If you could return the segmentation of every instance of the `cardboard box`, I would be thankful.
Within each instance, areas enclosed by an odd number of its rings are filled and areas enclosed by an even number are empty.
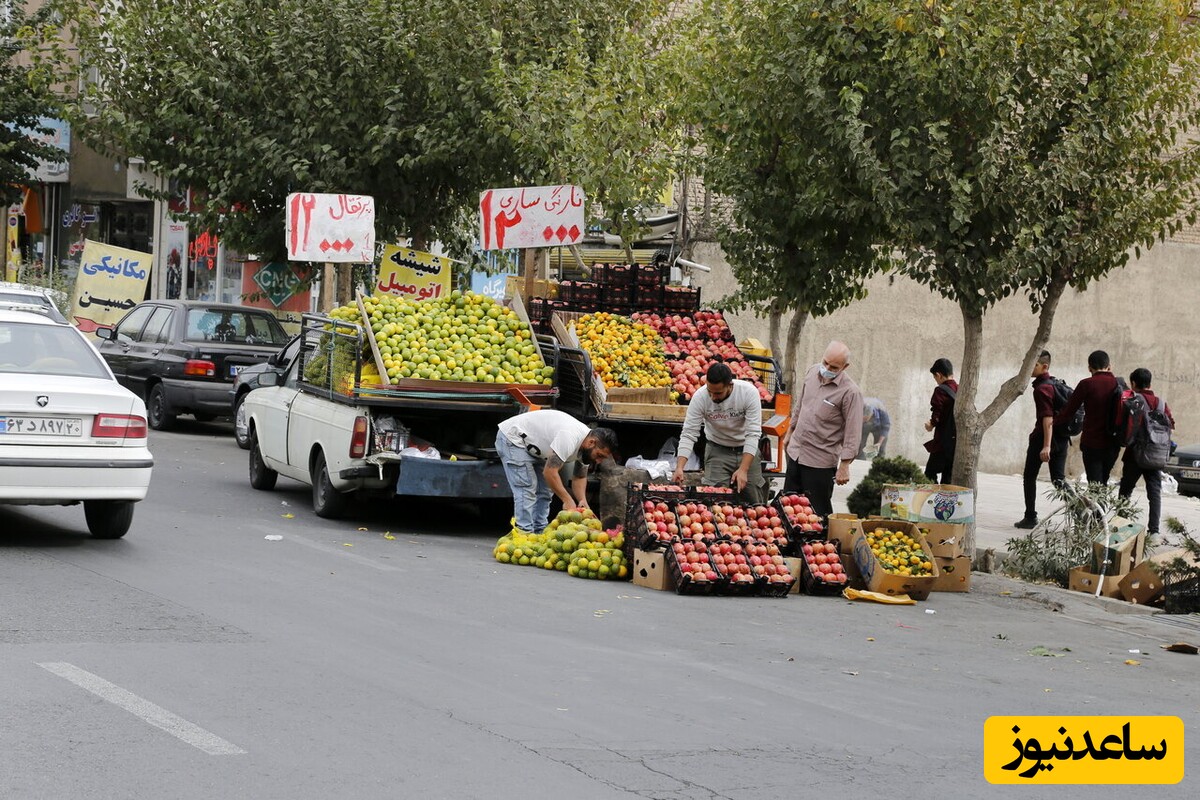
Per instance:
[[[826,534],[829,539],[837,539],[841,542],[848,543],[854,532],[859,526],[860,519],[855,515],[834,513],[828,516],[826,523]]]
[[[886,518],[920,522],[935,522],[964,524],[974,521],[974,492],[967,487],[934,484],[922,485],[907,485],[885,484],[882,491],[880,515]]]
[[[800,593],[801,579],[802,559],[794,557],[785,557],[785,561],[788,567],[790,573],[794,579],[794,582],[789,593]]]
[[[1143,559],[1146,540],[1145,526],[1117,518],[1110,523],[1105,533],[1094,540],[1091,567],[1091,572],[1119,576],[1127,574]]]
[[[918,527],[924,534],[930,549],[936,558],[950,559],[964,555],[962,547],[966,532],[966,524],[919,522]]]
[[[1089,571],[1089,565],[1083,565],[1070,570],[1068,588],[1071,590],[1105,597],[1120,598],[1121,594],[1119,587],[1119,583],[1123,576],[1118,575],[1102,577]]]
[[[852,540],[853,558],[867,590],[890,595],[906,594],[914,600],[923,600],[928,597],[939,574],[937,563],[927,544],[914,524],[896,520],[871,521],[856,531]],[[896,575],[886,572],[879,563],[866,540],[866,530],[880,529],[903,531],[921,543],[927,559],[931,562],[933,574],[928,576],[910,576]]]
[[[673,591],[675,587],[670,573],[667,567],[664,553],[660,551],[651,552],[635,548],[632,576],[633,585],[660,591]]]
[[[1138,604],[1151,604],[1161,597],[1165,588],[1165,584],[1158,574],[1158,567],[1179,557],[1191,563],[1196,563],[1184,548],[1156,555],[1140,563],[1120,579],[1119,586],[1122,595],[1126,600]]]
[[[935,556],[939,574],[933,585],[932,592],[969,592],[971,583],[971,559],[963,554],[955,557],[941,557]]]

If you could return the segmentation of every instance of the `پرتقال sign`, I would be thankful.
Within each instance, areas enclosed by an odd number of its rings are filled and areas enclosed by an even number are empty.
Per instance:
[[[288,259],[294,261],[349,263],[372,263],[375,257],[375,205],[373,197],[364,195],[293,193],[288,195],[285,208],[286,224],[285,229]]]
[[[482,193],[480,199],[480,246],[481,250],[518,249],[574,245],[581,241],[585,232],[584,193],[580,187],[571,185],[537,187],[490,189]]]

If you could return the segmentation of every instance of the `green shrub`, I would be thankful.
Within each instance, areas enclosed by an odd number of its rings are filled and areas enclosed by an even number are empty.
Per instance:
[[[859,517],[879,514],[881,506],[883,485],[888,484],[916,484],[929,483],[920,467],[915,463],[903,457],[887,457],[873,459],[868,473],[852,491],[847,500],[847,506],[850,512]]]

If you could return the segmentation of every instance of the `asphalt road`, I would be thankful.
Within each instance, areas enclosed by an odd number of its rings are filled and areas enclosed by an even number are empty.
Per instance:
[[[991,715],[1178,715],[1189,729],[1188,760],[1200,765],[1200,657],[1162,652],[1160,643],[1200,640],[1197,625],[1169,623],[1076,595],[979,575],[972,594],[939,595],[913,607],[794,596],[784,599],[696,598],[498,564],[489,555],[500,527],[455,504],[380,502],[355,509],[353,519],[326,522],[313,516],[306,489],[283,478],[275,492],[254,492],[228,424],[183,422],[180,431],[152,436],[156,463],[151,491],[123,541],[89,539],[80,508],[0,508],[0,798],[604,798],[981,797],[1128,798],[1130,787],[1002,787],[985,783],[981,764],[984,721]],[[1195,797],[1200,780],[1190,776],[1177,786],[1136,790],[1141,797]]]

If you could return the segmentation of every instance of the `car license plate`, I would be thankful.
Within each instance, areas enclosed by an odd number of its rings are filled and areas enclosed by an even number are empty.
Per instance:
[[[82,419],[76,418],[0,416],[0,434],[33,435],[52,435],[78,437],[82,435]]]
[[[229,365],[229,377],[236,377],[244,367],[246,365]]]
[[[1200,470],[1185,470],[1181,472],[1181,478],[1187,480],[1200,480]]]

